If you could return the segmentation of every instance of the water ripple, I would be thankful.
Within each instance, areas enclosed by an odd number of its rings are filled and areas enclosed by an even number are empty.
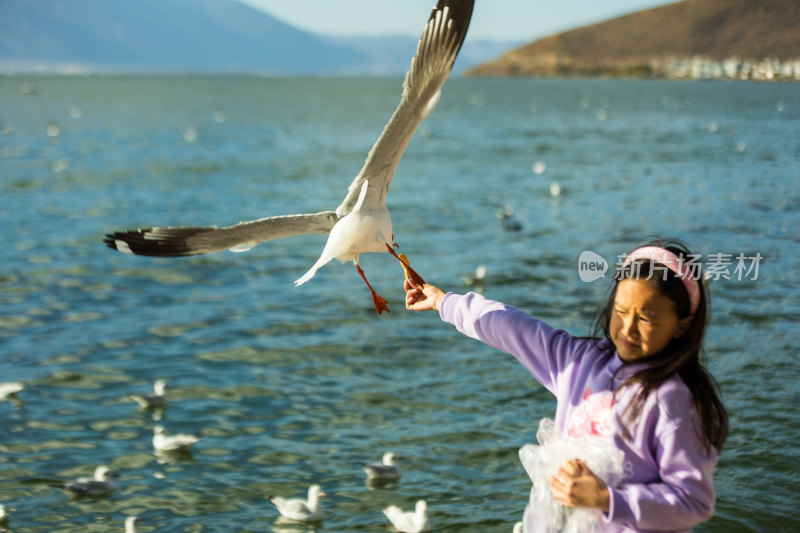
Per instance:
[[[0,114],[3,124],[0,231],[4,239],[0,280],[0,375],[27,386],[16,398],[0,404],[0,501],[19,509],[11,518],[14,531],[120,532],[126,513],[146,516],[144,531],[280,531],[267,493],[301,494],[316,481],[329,493],[324,531],[382,531],[389,527],[379,509],[391,503],[409,507],[425,496],[436,532],[506,532],[522,514],[530,484],[516,457],[519,446],[533,440],[537,421],[554,411],[554,401],[514,360],[440,325],[435,315],[410,314],[403,309],[402,271],[392,257],[367,254],[361,262],[375,288],[388,299],[392,314],[376,317],[367,291],[352,265],[330,264],[302,288],[291,284],[315,261],[325,240],[321,235],[264,243],[247,253],[169,260],[125,256],[108,251],[100,241],[105,231],[156,224],[228,224],[292,210],[311,213],[337,204],[396,102],[399,80],[305,80],[222,77],[0,78]],[[531,312],[578,335],[585,335],[609,279],[583,284],[577,277],[577,255],[589,249],[611,260],[648,234],[678,235],[702,253],[763,254],[758,280],[721,279],[711,284],[713,317],[707,340],[709,364],[722,385],[733,431],[718,468],[716,517],[697,531],[791,529],[798,524],[785,502],[798,482],[790,465],[798,435],[796,367],[798,311],[797,235],[796,127],[800,100],[792,84],[700,84],[571,80],[454,80],[407,150],[389,195],[397,240],[425,279],[454,291],[469,290],[461,276],[484,264],[487,275],[477,290]],[[100,500],[72,500],[47,484],[90,473],[97,464],[108,464],[121,473],[115,494]],[[389,450],[406,456],[401,481],[382,487],[367,486],[359,466]],[[203,437],[188,455],[156,456],[151,442],[154,424]],[[169,405],[161,411],[142,411],[129,395],[149,390],[156,378],[168,379]],[[512,206],[515,231],[498,221],[497,212]],[[37,96],[19,94],[22,81],[38,87]]]

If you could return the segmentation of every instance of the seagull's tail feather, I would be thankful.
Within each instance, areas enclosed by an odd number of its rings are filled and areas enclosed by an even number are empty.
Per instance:
[[[317,270],[329,262],[331,258],[325,258],[324,252],[323,255],[317,261],[304,275],[299,278],[294,282],[295,286],[299,286],[302,285],[311,279],[316,274]]]
[[[161,257],[177,257],[211,253],[223,250],[246,251],[260,242],[297,235],[314,233],[327,235],[338,219],[334,211],[324,211],[317,213],[269,217],[222,228],[212,227],[160,227],[123,231],[107,234],[104,239],[105,244],[110,248],[123,252],[137,255]]]

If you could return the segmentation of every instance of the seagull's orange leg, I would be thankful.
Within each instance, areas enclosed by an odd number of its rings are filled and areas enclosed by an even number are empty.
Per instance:
[[[374,305],[379,315],[384,311],[390,312],[386,300],[378,295],[367,280],[363,271],[360,266],[356,262],[356,267],[360,275],[365,282],[369,289],[372,295]]]
[[[425,281],[421,277],[410,265],[407,261],[403,261],[395,252],[392,247],[387,244],[387,248],[389,252],[403,264],[403,267],[406,272],[406,276],[411,279],[412,283],[416,286],[421,286],[425,284]]]

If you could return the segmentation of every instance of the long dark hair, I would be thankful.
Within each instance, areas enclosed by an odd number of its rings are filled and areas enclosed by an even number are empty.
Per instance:
[[[728,415],[720,397],[718,384],[705,367],[704,360],[703,340],[710,312],[710,300],[697,262],[692,262],[696,269],[691,273],[700,286],[700,298],[689,328],[682,336],[672,339],[661,352],[635,362],[644,366],[624,381],[620,388],[637,384],[641,387],[623,413],[631,422],[637,418],[648,395],[676,373],[690,390],[702,433],[707,444],[715,447],[718,452],[722,450],[728,434]],[[654,266],[651,259],[640,259],[618,268],[605,305],[599,312],[593,324],[593,338],[608,349],[614,350],[610,332],[610,323],[619,280],[632,278],[645,279],[673,302],[679,319],[690,316],[690,304],[689,295],[681,279],[670,270],[664,269],[662,265]],[[686,263],[695,258],[684,243],[675,239],[666,240],[658,239],[645,245],[661,247],[673,253]]]

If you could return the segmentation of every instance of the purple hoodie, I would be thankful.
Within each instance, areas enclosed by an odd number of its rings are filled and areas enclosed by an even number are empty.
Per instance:
[[[625,436],[621,426],[629,413],[622,413],[637,390],[633,387],[622,388],[613,400],[612,393],[632,370],[625,368],[614,377],[614,373],[624,365],[615,350],[598,350],[593,340],[576,338],[562,330],[558,330],[513,307],[489,300],[475,293],[460,295],[448,293],[442,301],[440,311],[441,320],[453,324],[462,333],[512,355],[546,388],[557,397],[555,428],[571,436],[608,435],[624,453],[627,476],[618,486],[610,487],[610,511],[602,515],[605,522],[598,529],[605,531],[689,531],[693,525],[709,520],[713,514],[715,501],[713,474],[717,458],[715,448],[705,445],[699,425],[692,415],[691,392],[678,376],[669,379],[647,398],[635,423],[628,422],[629,437]]]

